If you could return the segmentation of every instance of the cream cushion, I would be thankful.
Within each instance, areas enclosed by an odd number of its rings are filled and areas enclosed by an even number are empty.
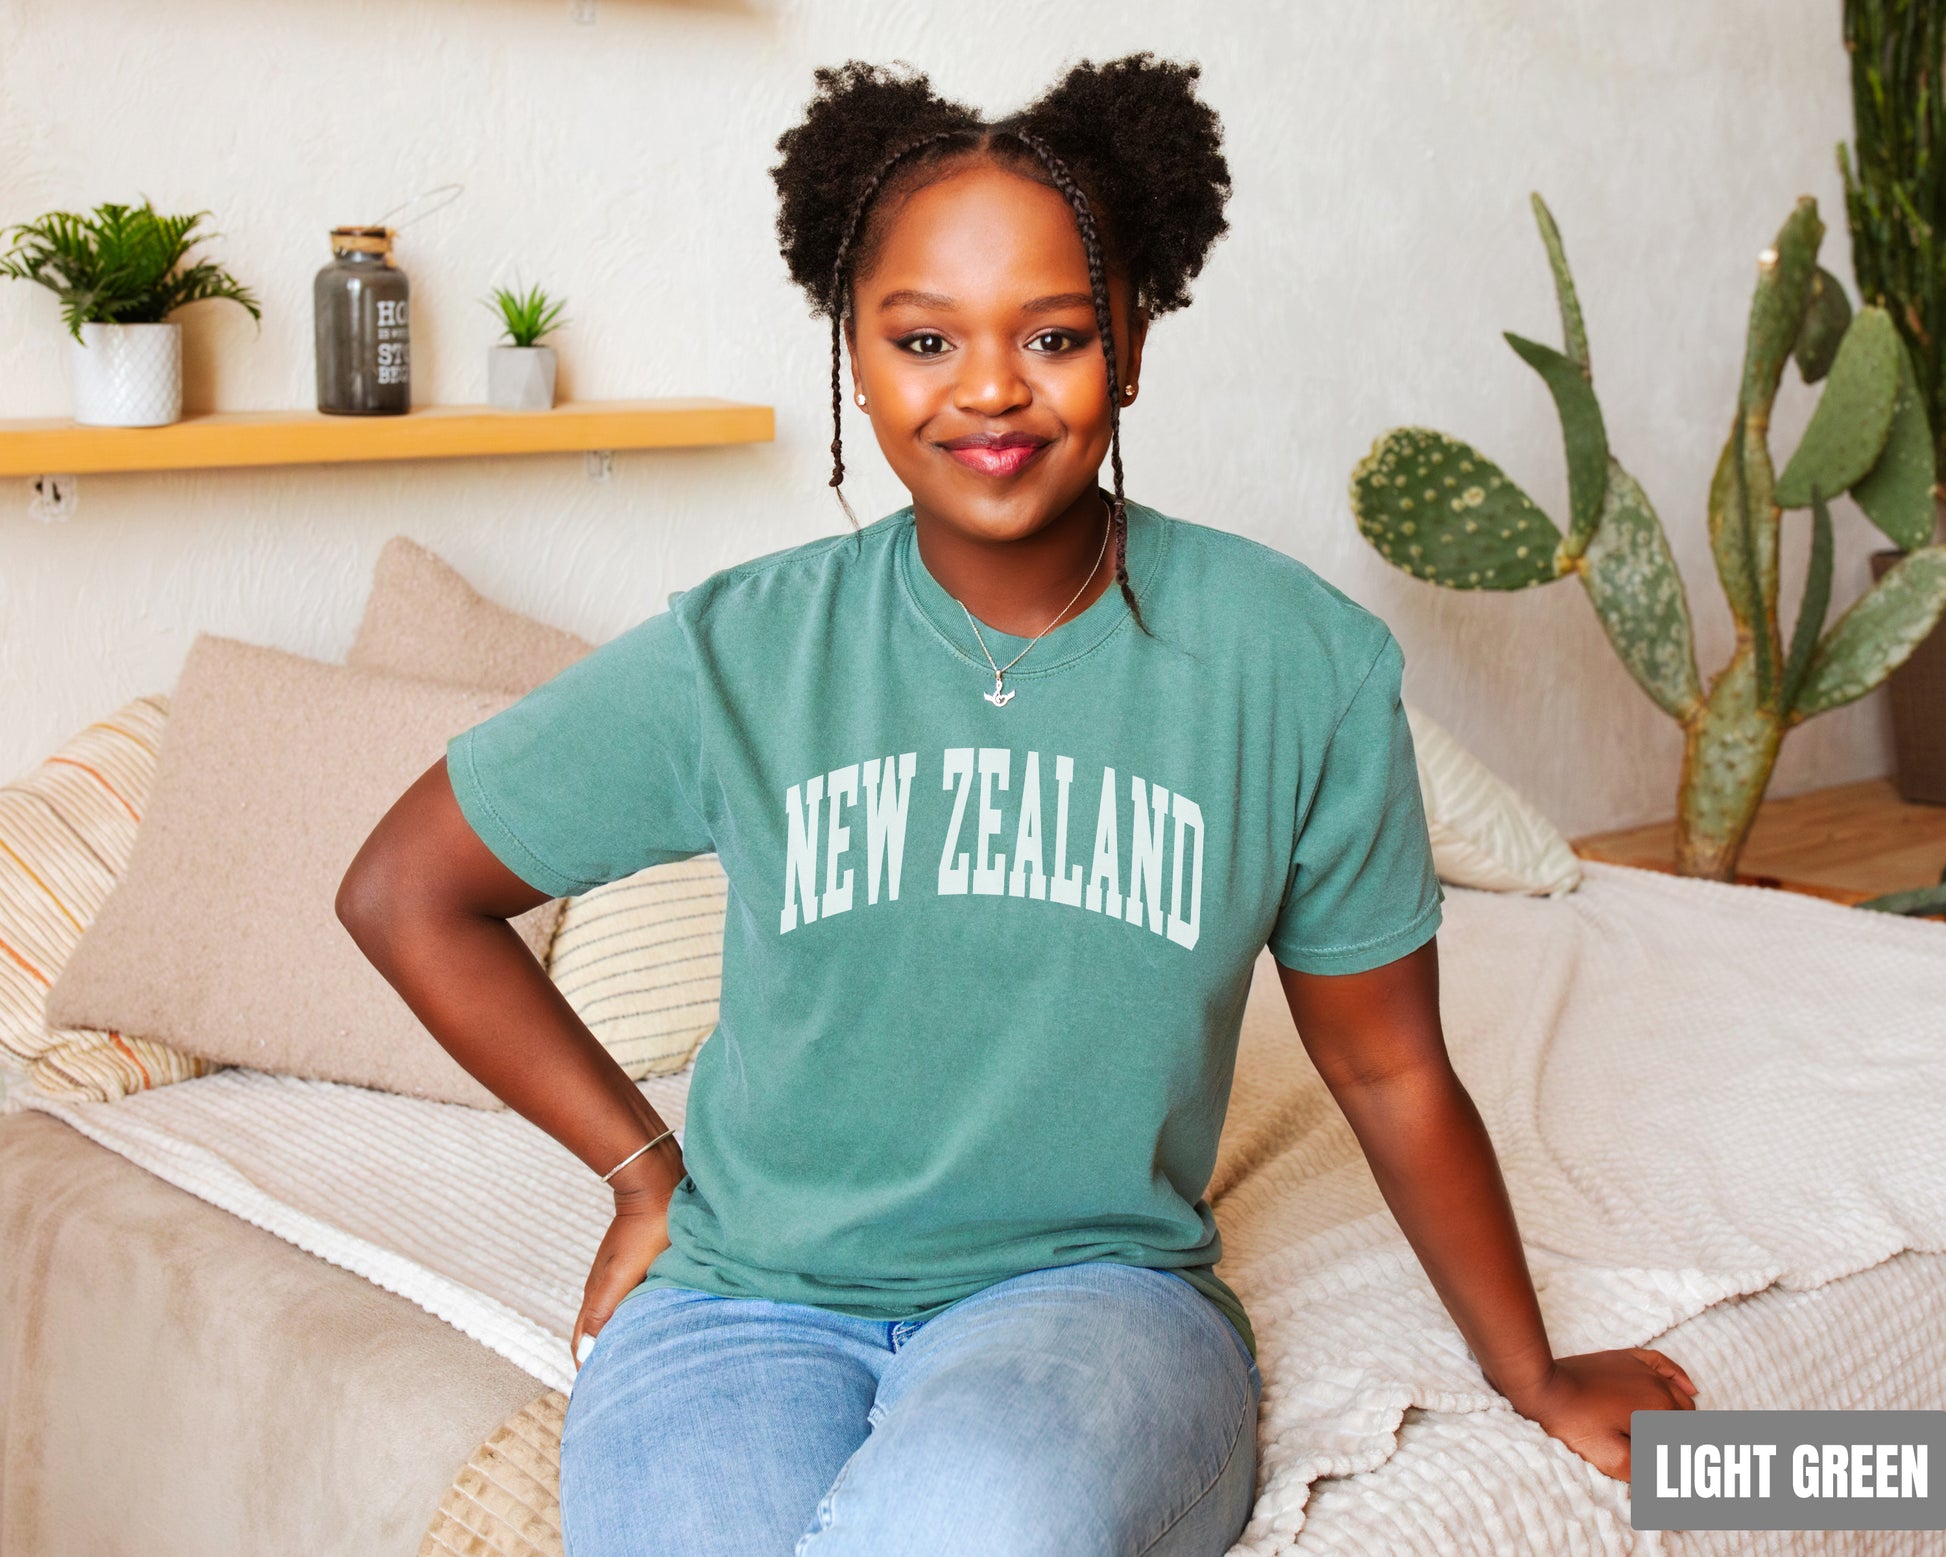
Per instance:
[[[652,867],[568,900],[550,954],[549,973],[579,1016],[633,1079],[671,1073],[685,1067],[717,1023],[728,882],[714,854]]]
[[[484,1107],[503,1106],[440,1047],[338,923],[333,903],[343,873],[374,825],[411,782],[439,758],[449,737],[514,701],[512,694],[375,674],[204,633],[189,651],[174,695],[147,813],[118,884],[48,992],[49,1023],[130,1033],[217,1061]],[[512,921],[537,954],[544,952],[560,913],[552,901]]]
[[[149,799],[168,700],[150,695],[133,701],[78,733],[37,768],[0,789],[0,1051],[28,1074],[37,1089],[56,1095],[104,1101],[209,1071],[209,1062],[118,1030],[48,1029],[46,1002],[51,989],[125,868]]]
[[[1552,895],[1571,890],[1583,879],[1580,864],[1564,836],[1526,799],[1471,754],[1434,720],[1408,704],[1405,710],[1412,734],[1437,875],[1450,884],[1489,891]]]
[[[578,1015],[633,1080],[681,1070],[717,1022],[727,881],[714,854],[651,868],[568,899],[547,960],[550,974]],[[484,598],[442,558],[401,535],[381,550],[363,620],[348,659],[354,665],[465,685],[488,685],[525,693],[591,650],[593,645]]]

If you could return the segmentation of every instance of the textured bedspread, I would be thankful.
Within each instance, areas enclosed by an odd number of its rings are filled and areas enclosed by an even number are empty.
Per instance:
[[[1790,896],[1592,864],[1580,892],[1544,901],[1451,890],[1440,942],[1449,1047],[1498,1147],[1557,1352],[1639,1344],[1744,1293],[1799,1296],[1909,1250],[1946,1252],[1946,930]],[[1627,1527],[1627,1492],[1514,1414],[1484,1381],[1385,1207],[1353,1138],[1292,1033],[1274,979],[1260,969],[1213,1194],[1227,1249],[1223,1272],[1253,1315],[1265,1377],[1258,1502],[1239,1553],[1347,1549],[1336,1493],[1398,1454],[1401,1423],[1453,1422],[1469,1442],[1503,1441],[1540,1474],[1474,1484],[1472,1499],[1438,1505],[1443,1549],[1493,1550],[1493,1529],[1560,1527],[1582,1533],[1557,1550],[1665,1550]],[[38,1104],[163,1177],[419,1303],[559,1390],[572,1378],[564,1339],[605,1217],[606,1191],[561,1148],[515,1117],[234,1070],[107,1105]],[[467,1490],[452,1494],[482,1537],[492,1477]],[[677,1078],[644,1089],[675,1123],[683,1081]],[[1877,1320],[1843,1339],[1854,1360],[1874,1357]],[[546,1470],[546,1432],[529,1422],[515,1431]],[[1807,1370],[1804,1395],[1737,1404],[1820,1405]],[[1412,1433],[1419,1475],[1436,1433]],[[1724,1404],[1699,1361],[1703,1405]],[[495,1462],[516,1480],[515,1449]]]

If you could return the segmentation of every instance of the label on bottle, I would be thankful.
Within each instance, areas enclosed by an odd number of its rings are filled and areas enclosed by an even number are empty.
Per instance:
[[[409,304],[407,299],[376,301],[377,382],[382,385],[405,384],[409,382]]]

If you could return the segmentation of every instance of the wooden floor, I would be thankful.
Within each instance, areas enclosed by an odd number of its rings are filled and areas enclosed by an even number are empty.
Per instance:
[[[1841,785],[1764,802],[1739,863],[1740,877],[1766,885],[1793,885],[1845,902],[1937,883],[1946,869],[1946,807],[1902,802],[1889,778]],[[1654,868],[1671,868],[1674,855],[1674,823],[1667,822],[1585,836],[1573,842],[1577,853],[1588,858]]]

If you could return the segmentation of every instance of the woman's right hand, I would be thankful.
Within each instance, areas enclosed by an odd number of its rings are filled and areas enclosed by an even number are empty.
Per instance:
[[[674,1189],[684,1176],[679,1148],[672,1139],[623,1171],[615,1181],[615,1214],[593,1260],[569,1343],[577,1372],[580,1366],[583,1340],[597,1335],[622,1300],[639,1285],[652,1263],[670,1243],[666,1229],[668,1203]]]

